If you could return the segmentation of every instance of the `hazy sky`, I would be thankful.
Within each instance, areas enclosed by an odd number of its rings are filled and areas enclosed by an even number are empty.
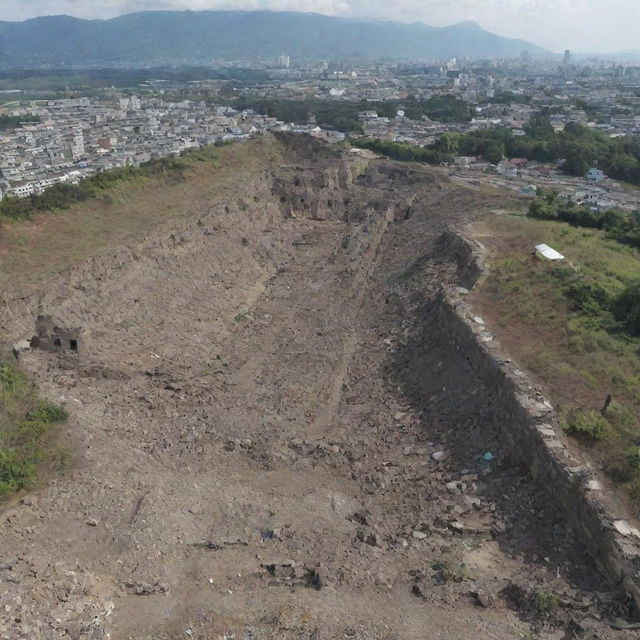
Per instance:
[[[40,15],[66,14],[86,18],[106,18],[135,11],[151,9],[206,9],[225,8],[309,11],[338,16],[380,18],[405,22],[421,21],[433,25],[440,26],[468,19],[475,20],[486,29],[502,35],[527,39],[556,51],[568,48],[578,51],[618,51],[626,49],[640,49],[640,0],[0,0],[0,20],[21,20]]]

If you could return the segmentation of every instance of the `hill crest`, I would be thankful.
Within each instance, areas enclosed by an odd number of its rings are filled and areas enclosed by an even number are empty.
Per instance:
[[[517,57],[525,48],[533,57],[552,57],[552,53],[527,41],[504,38],[486,31],[474,22],[464,22],[445,27],[434,27],[421,23],[406,24],[395,22],[331,17],[315,13],[261,11],[151,11],[128,14],[107,20],[87,20],[65,16],[46,16],[19,22],[0,22],[0,57],[7,66],[35,66],[46,65],[79,66],[172,63],[190,63],[207,64],[214,60],[264,58],[285,54],[297,59],[390,59],[435,60],[452,56],[476,58]]]

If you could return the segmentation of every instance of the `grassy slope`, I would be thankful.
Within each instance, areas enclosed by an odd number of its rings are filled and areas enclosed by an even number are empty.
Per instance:
[[[208,149],[202,160],[195,156],[187,156],[188,169],[183,180],[159,177],[138,179],[106,190],[103,197],[79,203],[65,210],[34,215],[29,221],[15,221],[3,220],[0,226],[0,300],[4,295],[12,297],[34,290],[42,281],[107,248],[134,240],[154,226],[168,219],[190,215],[197,206],[219,195],[238,181],[240,168],[243,172],[260,171],[271,161],[278,161],[278,143],[270,136],[265,136],[251,142]]]
[[[500,340],[521,365],[527,368],[543,384],[563,415],[568,416],[572,409],[600,411],[609,393],[614,399],[607,412],[606,437],[600,441],[581,440],[611,477],[627,486],[635,496],[640,497],[640,469],[629,460],[630,449],[640,441],[640,341],[606,331],[591,318],[574,310],[562,291],[568,276],[551,265],[531,258],[531,251],[536,244],[545,243],[560,251],[587,280],[598,282],[612,292],[617,292],[629,281],[640,276],[640,252],[605,238],[603,232],[571,227],[563,223],[534,220],[518,216],[490,216],[475,226],[476,235],[490,250],[489,274],[472,295],[471,302],[489,321]]]
[[[27,379],[12,363],[0,361],[0,497],[27,487],[33,482],[40,463],[50,460],[57,453],[59,458],[62,452],[57,452],[52,448],[50,438],[53,424],[66,421],[67,415],[65,411],[55,405],[39,400]]]

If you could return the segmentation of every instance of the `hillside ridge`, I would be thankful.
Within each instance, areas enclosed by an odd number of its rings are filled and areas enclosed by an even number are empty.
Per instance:
[[[21,22],[0,22],[0,58],[5,66],[52,65],[96,65],[179,63],[208,63],[215,59],[249,59],[253,57],[273,57],[284,54],[300,59],[377,58],[406,59],[440,59],[452,56],[479,58],[516,57],[525,49],[534,57],[552,57],[552,53],[530,42],[502,37],[488,32],[475,23],[464,22],[444,27],[434,27],[421,23],[406,24],[395,22],[332,17],[314,13],[255,11],[149,11],[128,14],[107,20],[87,20],[65,16],[40,17]]]

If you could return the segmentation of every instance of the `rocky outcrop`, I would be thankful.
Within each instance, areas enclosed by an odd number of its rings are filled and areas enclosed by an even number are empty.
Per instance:
[[[38,490],[7,508],[0,523],[4,564],[2,637],[78,639],[208,637],[357,638],[513,637],[515,607],[527,620],[531,614],[557,635],[570,616],[597,621],[599,639],[620,640],[607,632],[602,601],[617,603],[613,615],[626,615],[626,604],[592,570],[560,515],[536,484],[509,460],[533,417],[519,414],[518,396],[482,348],[493,338],[477,319],[466,320],[453,300],[437,296],[442,283],[459,282],[447,252],[454,253],[461,273],[478,246],[450,239],[445,245],[434,246],[446,223],[463,219],[489,205],[473,191],[452,186],[428,169],[373,160],[363,175],[356,157],[299,137],[286,155],[269,145],[248,171],[235,170],[228,187],[212,196],[200,175],[190,185],[181,213],[50,278],[35,295],[7,299],[0,317],[0,332],[20,348],[21,365],[45,397],[68,407],[69,420],[58,442],[75,457]],[[82,327],[76,367],[63,366],[61,352],[28,348],[37,317],[44,315],[37,333],[63,345],[64,327]],[[290,196],[307,187],[291,183],[300,172],[318,192],[316,213],[292,216],[273,190],[280,183]],[[322,204],[344,179],[350,204],[340,221]],[[548,618],[534,607],[537,590],[562,596],[562,609]],[[540,423],[546,423],[549,408],[543,405]]]
[[[287,147],[292,163],[280,167],[278,171],[272,174],[273,181],[272,194],[279,203],[282,212],[286,217],[305,218],[316,220],[345,220],[354,207],[348,193],[349,189],[366,170],[368,162],[359,156],[346,154],[311,137],[281,134],[277,138]]]
[[[142,314],[152,326],[161,324],[167,301],[153,300],[154,308],[141,309],[141,301],[163,276],[175,287],[171,300],[195,295],[206,305],[208,300],[229,300],[230,313],[243,302],[231,299],[227,292],[236,285],[249,291],[256,281],[268,280],[290,256],[291,242],[283,241],[282,218],[368,222],[373,225],[382,212],[383,197],[375,197],[382,187],[370,188],[357,182],[367,173],[369,161],[307,136],[282,134],[278,136],[287,165],[265,167],[261,172],[239,171],[237,190],[216,201],[195,205],[190,216],[167,221],[150,230],[143,238],[110,248],[53,277],[37,292],[16,298],[11,291],[0,295],[0,351],[10,353],[17,343],[42,348],[53,353],[69,354],[84,364],[103,354],[103,332],[120,331],[124,345],[132,338],[131,328]],[[83,327],[82,342],[76,334],[54,335],[54,324],[39,327],[35,341],[31,341],[34,325],[38,316],[52,316],[62,327]],[[345,239],[351,249],[367,242],[368,234],[353,233]],[[192,294],[193,282],[199,283],[199,294]],[[222,333],[224,322],[218,319],[213,321]],[[237,258],[242,267],[228,268]],[[301,239],[298,244],[303,245],[309,240]]]

